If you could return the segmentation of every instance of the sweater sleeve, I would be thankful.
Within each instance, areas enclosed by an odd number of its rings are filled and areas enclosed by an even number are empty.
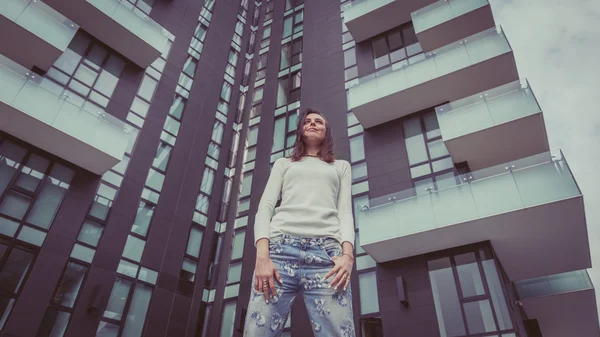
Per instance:
[[[254,243],[255,247],[258,240],[264,238],[269,238],[270,232],[270,224],[274,209],[282,189],[283,177],[285,169],[284,167],[286,159],[282,158],[275,161],[265,188],[261,198],[255,218],[254,233]]]
[[[352,209],[352,196],[351,187],[352,183],[351,166],[347,161],[343,161],[342,169],[342,173],[339,192],[338,195],[337,207],[338,211],[338,216],[340,224],[341,238],[342,242],[347,241],[351,243],[354,247],[355,241],[355,230]]]

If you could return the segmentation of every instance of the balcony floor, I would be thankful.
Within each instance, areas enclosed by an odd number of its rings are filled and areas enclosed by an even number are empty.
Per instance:
[[[519,280],[577,270],[585,269],[591,267],[591,262],[582,195],[554,202],[447,226],[375,242],[367,242],[361,246],[379,263],[483,241],[490,240],[510,279]]]
[[[568,336],[587,337],[600,337],[598,322],[598,316],[596,304],[596,298],[594,289],[584,290],[540,297],[531,298],[522,300],[525,310],[529,318],[533,319],[537,319],[543,336],[546,337],[564,337]]]
[[[546,152],[550,150],[543,117],[541,112],[508,122],[451,139],[443,139],[455,163],[467,161],[471,170],[477,170]]]

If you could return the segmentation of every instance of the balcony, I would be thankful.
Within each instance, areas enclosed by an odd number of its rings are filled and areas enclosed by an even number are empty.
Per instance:
[[[487,240],[491,243],[511,280],[520,280],[574,270],[589,268],[591,264],[585,217],[583,198],[565,159],[559,150],[540,154],[459,176],[451,184],[445,180],[445,185],[450,187],[438,189],[434,186],[423,186],[371,200],[357,215],[360,231],[361,246],[379,263]]]
[[[436,112],[443,139],[455,163],[467,161],[471,170],[476,170],[540,153],[549,151],[549,146],[544,121],[540,107],[527,81],[523,79],[456,101],[437,107]]]
[[[48,4],[79,24],[86,31],[144,69],[158,58],[168,43],[169,32],[129,2],[120,0],[47,0]]]
[[[354,0],[344,10],[344,21],[355,41],[359,43],[411,20],[410,13],[430,4],[436,0]]]
[[[348,105],[365,128],[372,127],[430,107],[463,98],[517,80],[518,74],[511,47],[500,29],[493,28],[426,54],[418,62],[407,64],[405,59],[379,72],[360,79],[357,84],[349,89]]]
[[[491,8],[488,0],[441,0],[428,6],[411,13],[413,24],[418,38],[421,45],[426,52],[439,48],[453,42],[487,29],[494,27],[494,20]]]
[[[0,7],[0,44],[3,48],[3,54],[30,69],[35,65],[46,72],[50,67],[66,49],[79,28],[80,27],[41,1],[23,0],[5,0]]]
[[[543,336],[548,337],[556,337],[571,336],[576,331],[576,336],[587,337],[596,337],[600,336],[598,324],[598,320],[595,291],[586,269],[514,282],[520,298],[529,319],[537,319]]]
[[[102,174],[115,165],[123,158],[129,139],[129,134],[124,123],[97,107],[71,97],[63,87],[33,73],[0,54],[0,126],[1,130],[96,174]]]

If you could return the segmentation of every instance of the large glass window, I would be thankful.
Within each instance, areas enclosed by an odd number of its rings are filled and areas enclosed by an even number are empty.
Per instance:
[[[449,337],[458,336],[468,336],[494,332],[506,334],[514,332],[512,322],[506,304],[506,299],[502,289],[495,262],[489,249],[483,249],[428,261],[429,274],[440,332],[441,336]]]
[[[105,311],[97,329],[97,336],[117,337],[119,330],[122,326],[122,337],[140,337],[144,326],[147,313],[152,294],[153,288],[150,284],[146,284],[144,279],[139,275],[137,281],[126,277],[118,277],[115,282],[111,291]]]
[[[232,260],[242,258],[244,251],[244,250],[246,231],[245,229],[235,232],[233,243],[232,252],[231,258]]]
[[[28,152],[25,148],[7,139],[2,139],[0,133],[0,234],[20,240],[38,246],[42,245],[61,204],[74,174],[72,169],[32,152]]]
[[[377,312],[379,311],[377,280],[375,270],[370,272],[362,273],[358,275],[359,279],[360,301],[360,314],[367,314]]]
[[[155,208],[155,205],[147,201],[141,200],[138,206],[137,212],[131,231],[144,237],[146,236],[150,225]]]
[[[70,93],[76,94],[83,99],[92,101],[102,108],[106,107],[115,89],[124,69],[126,62],[122,57],[99,42],[95,41],[84,33],[78,32],[71,42],[67,50],[57,60],[45,76],[69,89]]]
[[[221,330],[220,337],[229,337],[233,336],[234,325],[235,321],[236,302],[229,301],[231,302],[226,302],[223,308],[223,314],[221,326]]]
[[[426,189],[439,190],[455,186],[459,183],[452,159],[442,139],[435,111],[431,110],[408,118],[403,121],[403,129],[411,176],[415,187],[418,187],[417,193],[425,193]]]
[[[14,305],[16,300],[20,294],[21,289],[26,280],[33,263],[35,256],[35,252],[22,246],[11,244],[11,242],[0,237],[0,329],[2,329]]]
[[[407,58],[408,58],[422,52],[422,50],[416,36],[412,23],[410,23],[382,34],[372,39],[372,47],[375,65],[375,68],[380,68],[401,61],[408,64]]]
[[[278,80],[277,103],[277,108],[285,105],[291,104],[300,100],[301,76],[301,72],[299,71],[287,76],[283,77]]]

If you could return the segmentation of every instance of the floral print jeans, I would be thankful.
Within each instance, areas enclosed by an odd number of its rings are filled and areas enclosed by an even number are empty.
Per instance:
[[[292,304],[298,294],[303,295],[304,300],[315,336],[326,336],[355,337],[351,289],[350,284],[345,292],[341,286],[337,290],[327,287],[334,276],[325,281],[324,276],[334,267],[334,263],[330,257],[342,255],[341,243],[332,238],[304,238],[291,236],[287,234],[271,238],[269,244],[270,256],[280,275],[282,283],[275,281],[277,297],[270,296],[269,304],[265,302],[264,293],[255,291],[253,283],[244,330],[244,337],[256,337],[281,336],[290,312]]]

